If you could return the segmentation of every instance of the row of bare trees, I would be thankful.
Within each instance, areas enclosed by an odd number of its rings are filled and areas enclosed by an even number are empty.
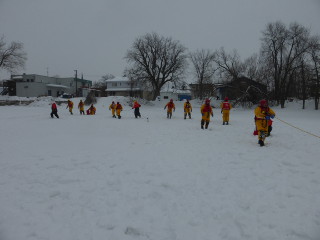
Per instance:
[[[318,109],[319,101],[320,81],[319,77],[320,69],[320,41],[318,36],[312,36],[309,29],[297,23],[293,23],[287,26],[281,22],[268,23],[266,27],[262,32],[261,45],[260,52],[254,54],[250,57],[242,61],[237,51],[233,50],[231,53],[227,53],[223,47],[215,51],[202,49],[194,52],[188,53],[186,48],[178,41],[163,37],[155,33],[147,34],[136,39],[131,48],[127,53],[125,57],[130,65],[124,73],[130,78],[140,80],[153,90],[153,95],[154,99],[158,96],[161,89],[166,82],[172,82],[178,84],[183,78],[189,62],[190,61],[196,81],[199,87],[199,97],[204,98],[205,87],[214,82],[228,82],[232,80],[236,80],[243,76],[267,85],[270,97],[283,107],[288,97],[296,97],[304,100],[310,97],[315,98],[315,109]]]

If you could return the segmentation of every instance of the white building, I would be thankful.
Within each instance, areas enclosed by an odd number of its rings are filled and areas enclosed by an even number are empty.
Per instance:
[[[149,97],[149,93],[143,89],[143,88],[139,82],[135,81],[130,81],[128,77],[115,77],[115,78],[107,80],[106,79],[107,90],[106,88],[107,94],[107,96],[128,96],[148,99]]]
[[[52,96],[57,97],[65,93],[76,96],[86,97],[89,89],[92,85],[92,81],[83,79],[67,78],[49,77],[40,75],[32,74],[24,74],[22,75],[12,75],[10,82],[15,82],[15,95],[21,97],[31,97],[48,96]]]

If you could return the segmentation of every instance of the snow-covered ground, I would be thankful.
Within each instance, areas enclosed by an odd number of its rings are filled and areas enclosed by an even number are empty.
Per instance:
[[[50,119],[50,100],[43,99],[28,106],[0,106],[0,240],[98,240],[102,239],[119,240],[143,239],[150,240],[249,240],[320,240],[320,139],[288,126],[276,119],[272,136],[268,138],[265,147],[260,147],[252,133],[254,129],[253,110],[232,109],[229,126],[223,126],[219,109],[214,109],[214,117],[208,130],[200,130],[199,104],[193,102],[193,119],[183,120],[182,102],[178,102],[172,120],[166,119],[165,102],[143,103],[141,110],[143,119],[135,119],[132,111],[123,98],[115,99],[125,103],[122,119],[113,119],[107,109],[113,98],[100,98],[95,116],[80,116],[76,108],[72,117],[64,104],[58,107],[60,119]],[[301,110],[299,103],[290,103],[285,109],[273,108],[279,118],[316,135],[320,135],[319,119],[320,113],[312,109],[312,102],[306,110]],[[73,103],[79,104],[76,98]]]

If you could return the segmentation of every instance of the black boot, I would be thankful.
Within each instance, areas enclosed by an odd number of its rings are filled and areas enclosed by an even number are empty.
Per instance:
[[[223,122],[223,125],[225,125],[225,122]]]
[[[204,129],[204,121],[202,119],[201,124],[201,129]]]
[[[261,147],[264,146],[264,141],[260,140],[259,140],[258,144],[259,143]]]
[[[228,125],[228,122],[226,122],[226,125]]]

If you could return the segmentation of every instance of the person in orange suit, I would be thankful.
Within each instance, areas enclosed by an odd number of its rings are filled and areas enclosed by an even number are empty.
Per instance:
[[[95,115],[96,111],[96,109],[93,105],[92,103],[90,107],[87,111],[87,115]]]
[[[222,115],[223,113],[222,119],[223,117],[223,125],[228,125],[229,123],[229,117],[230,111],[232,107],[228,100],[228,97],[225,97],[224,102],[222,102],[220,106],[221,110]]]
[[[206,103],[201,106],[202,121],[201,119],[201,129],[204,129],[204,125],[205,125],[205,129],[207,129],[209,125],[210,121],[210,116],[213,117],[213,112],[212,108],[210,104],[210,100],[208,99],[206,99],[205,102]]]
[[[73,105],[74,105],[72,101],[70,100],[68,100],[67,107],[68,109],[69,107],[69,111],[72,116],[73,114],[72,109],[73,111]]]
[[[116,118],[115,111],[116,113],[116,105],[114,101],[113,100],[109,107],[109,111],[110,109],[112,113],[112,117],[115,118]]]
[[[254,110],[255,116],[256,130],[257,128],[258,134],[258,142],[262,148],[263,145],[264,147],[264,142],[265,138],[268,134],[268,121],[275,117],[275,113],[270,107],[269,109],[268,103],[264,98],[262,101],[261,99],[259,106]]]
[[[84,104],[82,100],[81,99],[78,105],[78,108],[80,112],[80,115],[84,115],[85,114],[84,111]]]
[[[191,118],[192,106],[188,99],[187,99],[185,103],[184,104],[184,118],[185,120],[188,114],[189,118],[190,120]]]
[[[121,120],[121,112],[123,109],[122,105],[118,102],[117,101],[116,108],[116,112],[119,120],[120,118]]]
[[[167,107],[167,118],[171,119],[172,115],[172,111],[175,111],[175,104],[173,103],[173,99],[170,99],[170,103],[169,101],[164,108],[165,110]]]

